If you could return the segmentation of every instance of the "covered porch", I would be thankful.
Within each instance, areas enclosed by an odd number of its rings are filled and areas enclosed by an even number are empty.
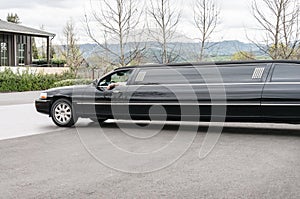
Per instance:
[[[55,36],[55,34],[23,26],[23,25],[16,24],[0,20],[0,66],[28,66],[32,65],[32,52],[33,52],[32,48],[33,38],[35,37],[42,38],[46,40],[46,59],[49,67],[51,61],[50,56],[50,47],[51,41]]]

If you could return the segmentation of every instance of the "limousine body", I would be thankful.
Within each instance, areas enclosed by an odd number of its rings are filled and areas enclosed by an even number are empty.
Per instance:
[[[206,63],[188,64],[155,65],[128,67],[119,68],[104,76],[90,85],[66,87],[51,89],[42,93],[39,99],[35,101],[37,111],[50,116],[55,124],[61,127],[70,127],[74,125],[79,117],[92,119],[101,123],[108,119],[125,119],[146,120],[150,119],[183,120],[191,120],[210,121],[212,117],[224,117],[225,121],[236,122],[263,122],[300,123],[300,61],[282,61],[262,61]],[[224,112],[218,116],[212,111],[214,107],[225,107]],[[161,107],[150,114],[156,106]]]

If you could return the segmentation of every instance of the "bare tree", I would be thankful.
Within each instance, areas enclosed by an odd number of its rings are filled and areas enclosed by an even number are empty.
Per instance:
[[[170,6],[170,0],[150,0],[150,4],[151,4],[149,11],[150,18],[152,19],[150,23],[156,28],[153,30],[149,28],[150,31],[150,35],[160,44],[161,48],[161,55],[158,61],[160,60],[160,62],[165,63],[169,63],[174,61],[177,57],[176,55],[175,58],[172,54],[176,46],[174,44],[172,49],[168,49],[168,42],[169,44],[172,39],[174,39],[174,34],[176,33],[176,29],[179,23],[181,16],[181,11],[178,11]]]
[[[76,77],[78,72],[80,66],[81,66],[84,61],[82,54],[78,45],[78,39],[76,34],[76,30],[74,24],[72,20],[71,20],[66,23],[66,25],[63,30],[64,38],[64,43],[63,47],[62,52],[61,51],[62,56],[66,61],[67,67],[68,65]]]
[[[124,66],[128,65],[131,61],[135,59],[144,49],[139,42],[131,41],[136,36],[134,34],[139,25],[142,12],[137,8],[140,8],[140,2],[137,0],[102,0],[98,1],[99,5],[97,6],[92,5],[92,11],[91,15],[92,19],[96,21],[97,25],[100,29],[100,32],[105,32],[105,35],[109,34],[110,39],[117,41],[119,48],[119,53],[109,47],[106,38],[104,44],[97,36],[91,27],[91,24],[86,13],[85,20],[87,27],[87,32],[90,38],[101,47],[104,51],[112,56],[117,57],[119,65]]]
[[[264,32],[263,43],[251,40],[259,49],[269,55],[273,59],[292,59],[298,46],[299,42],[299,35],[300,31],[299,22],[299,5],[297,0],[262,0],[264,6],[258,5],[257,0],[253,1],[252,9],[253,15],[260,26],[262,31]]]
[[[207,46],[207,43],[211,36],[215,30],[219,22],[220,9],[219,9],[214,1],[215,0],[196,0],[195,4],[193,5],[194,9],[194,23],[200,34],[199,33],[200,47],[200,51],[198,59],[201,61],[203,60],[205,52],[205,49],[208,49],[212,46]]]

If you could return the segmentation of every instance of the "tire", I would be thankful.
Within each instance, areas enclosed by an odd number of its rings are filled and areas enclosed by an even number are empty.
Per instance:
[[[78,118],[75,114],[71,103],[69,100],[65,99],[60,99],[56,101],[55,101],[52,106],[51,109],[51,116],[53,121],[57,126],[62,127],[71,127],[77,122]]]

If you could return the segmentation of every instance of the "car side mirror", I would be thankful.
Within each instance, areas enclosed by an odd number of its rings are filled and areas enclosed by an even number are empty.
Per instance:
[[[107,87],[107,83],[100,83],[100,85],[97,85],[96,88],[100,91],[105,91]]]
[[[98,83],[98,79],[95,79],[92,84],[94,84],[92,85],[96,87]]]

